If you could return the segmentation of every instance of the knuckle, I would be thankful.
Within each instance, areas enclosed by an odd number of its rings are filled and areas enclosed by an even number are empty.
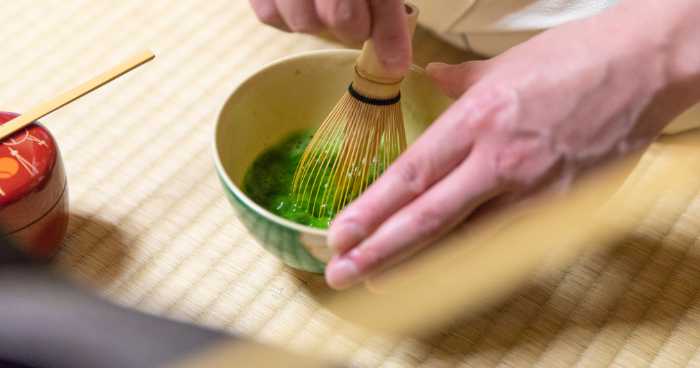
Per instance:
[[[512,185],[518,185],[522,181],[520,177],[521,175],[521,168],[528,156],[528,153],[521,150],[517,150],[510,147],[507,147],[497,153],[495,159],[495,170],[500,181]]]
[[[269,3],[265,3],[255,7],[255,12],[258,19],[263,23],[269,25],[277,25],[280,18],[280,15],[275,5]]]
[[[333,28],[337,28],[339,26],[347,24],[349,20],[348,18],[352,18],[352,13],[348,9],[348,7],[344,3],[346,2],[342,1],[334,1],[333,6],[328,13],[326,17],[324,17],[329,26]]]
[[[423,164],[422,164],[417,160],[407,159],[400,163],[396,168],[399,179],[401,183],[410,194],[415,196],[420,194],[426,190],[428,185],[427,180],[427,174]]]
[[[425,208],[417,211],[411,216],[410,222],[413,228],[416,229],[418,236],[426,236],[439,231],[444,221],[444,214],[439,210],[432,208]]]
[[[353,21],[354,15],[352,4],[346,0],[340,0],[335,2],[334,6],[330,14],[328,21],[330,26],[334,28],[351,28],[357,23]]]
[[[544,177],[557,166],[560,161],[560,157],[551,153],[546,140],[541,135],[532,135],[518,138],[501,149],[495,155],[495,172],[500,181],[509,187],[522,189],[531,187]]]
[[[518,92],[514,89],[507,86],[502,86],[488,84],[475,87],[469,98],[470,103],[469,106],[474,118],[469,119],[470,129],[496,129],[500,130],[512,128],[512,123],[517,120],[516,118],[520,108],[520,98]]]
[[[513,88],[506,85],[493,85],[482,92],[482,102],[488,110],[501,111],[505,111],[509,110],[513,107],[518,105],[519,101],[519,93]]]

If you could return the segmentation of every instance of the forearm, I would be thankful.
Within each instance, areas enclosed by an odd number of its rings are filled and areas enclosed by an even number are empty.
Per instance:
[[[694,92],[700,95],[700,55],[700,2],[696,0],[676,0],[668,2],[660,2],[656,0],[647,0],[640,3],[648,20],[656,22],[649,25],[659,30],[663,42],[667,45],[668,69],[669,74],[675,82],[694,82],[695,86]]]
[[[641,57],[647,60],[638,60],[639,63],[648,63],[659,72],[658,76],[663,94],[662,98],[667,106],[679,113],[700,101],[700,0],[675,0],[669,1],[647,0],[625,0],[602,16],[601,22],[606,23],[610,30],[609,37],[616,37],[617,32],[622,33],[621,47],[632,49],[639,49]]]

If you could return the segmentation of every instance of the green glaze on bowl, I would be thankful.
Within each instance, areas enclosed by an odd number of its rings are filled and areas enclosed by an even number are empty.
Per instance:
[[[324,263],[308,251],[309,246],[303,243],[302,238],[302,232],[276,224],[263,216],[260,215],[258,211],[247,206],[244,200],[236,195],[233,191],[229,190],[224,179],[220,177],[221,181],[224,186],[228,199],[238,214],[239,218],[265,249],[278,257],[286,264],[295,268],[311,272],[322,273],[324,269]],[[318,254],[318,257],[327,257],[327,255]],[[319,239],[323,247],[323,240]]]
[[[354,63],[360,52],[352,50],[330,50],[310,52],[278,61],[263,68],[251,76],[236,88],[221,110],[215,130],[214,153],[217,171],[228,198],[244,224],[263,247],[278,257],[287,265],[302,270],[321,273],[333,254],[326,246],[327,231],[298,224],[271,213],[245,195],[242,190],[245,173],[259,155],[292,133],[316,128],[346,91],[348,83],[352,80]],[[419,67],[413,67],[402,85],[402,106],[409,145],[422,131],[444,111],[451,101],[440,93]]]

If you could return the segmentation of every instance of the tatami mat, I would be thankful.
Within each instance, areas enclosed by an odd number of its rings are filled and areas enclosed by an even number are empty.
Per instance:
[[[122,0],[13,0],[0,3],[3,43],[0,49],[0,110],[20,111],[144,48],[151,48],[159,55],[156,62],[44,120],[60,142],[69,175],[72,214],[69,239],[57,261],[59,269],[85,281],[112,300],[147,311],[252,335],[259,339],[301,351],[315,351],[365,367],[453,366],[560,367],[700,366],[700,198],[696,192],[683,194],[681,201],[660,200],[628,242],[607,254],[587,257],[558,275],[528,288],[485,314],[455,323],[453,327],[429,338],[398,341],[380,337],[342,336],[327,341],[321,334],[343,322],[318,306],[317,296],[327,291],[320,277],[291,271],[261,249],[238,222],[219,187],[212,165],[210,142],[217,111],[234,86],[264,63],[298,52],[339,46],[316,38],[281,33],[258,25],[244,0]],[[417,59],[452,61],[467,57],[420,33]],[[653,175],[664,159],[652,153],[646,157],[639,175]]]

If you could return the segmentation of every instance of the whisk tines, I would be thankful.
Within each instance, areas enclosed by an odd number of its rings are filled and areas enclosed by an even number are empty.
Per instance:
[[[293,179],[292,190],[297,196],[297,205],[306,209],[315,216],[320,217],[337,212],[364,191],[400,154],[406,148],[406,139],[400,103],[398,96],[389,100],[374,100],[358,95],[351,86],[348,93],[344,95],[321,125],[310,141],[301,159]]]

